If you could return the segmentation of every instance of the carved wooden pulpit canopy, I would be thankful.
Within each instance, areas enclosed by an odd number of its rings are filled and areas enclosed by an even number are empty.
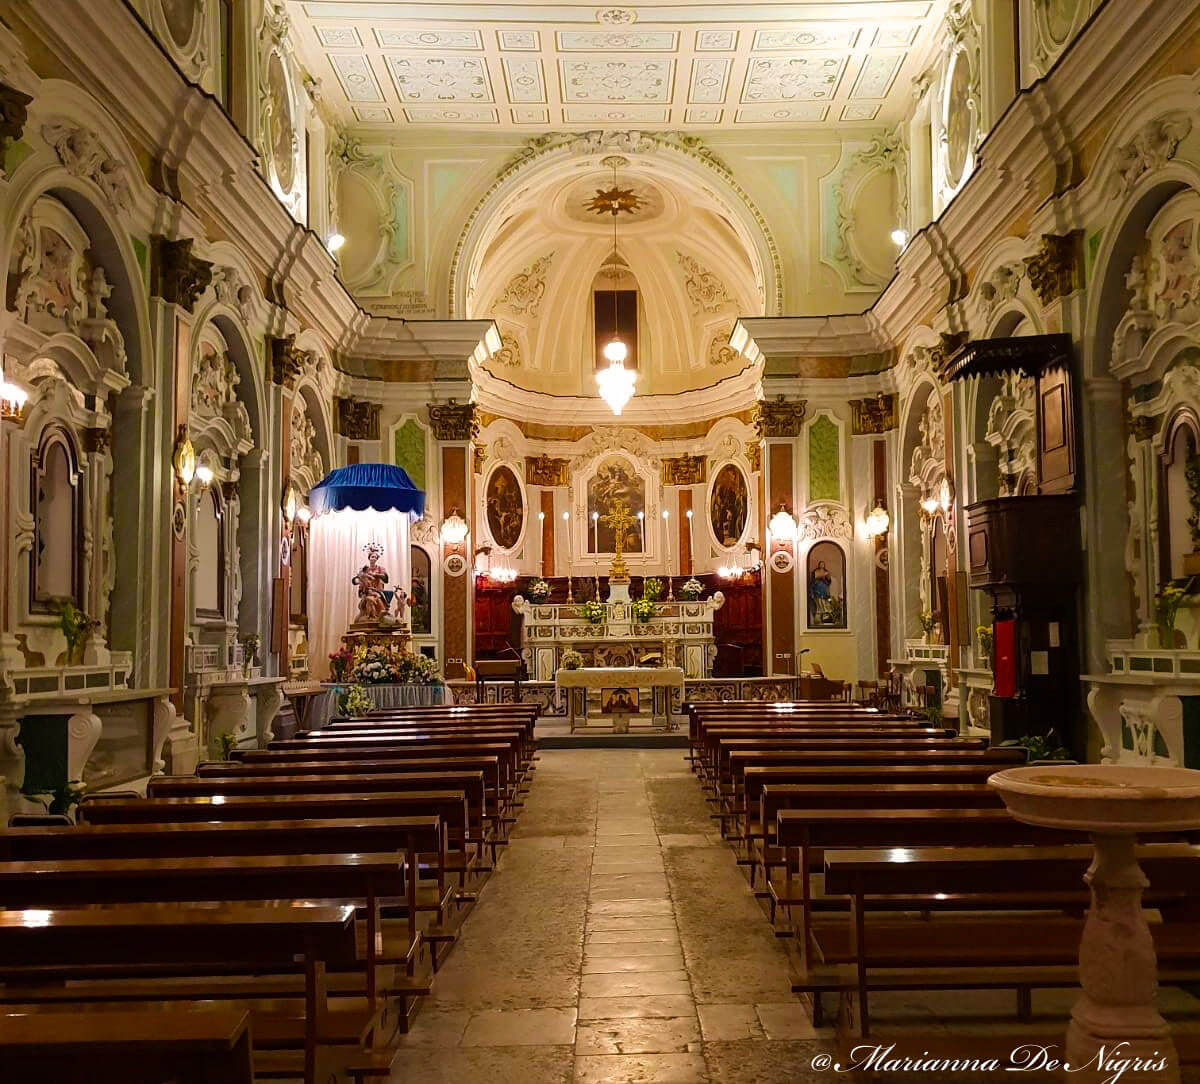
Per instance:
[[[963,379],[1018,373],[1034,379],[1036,412],[1035,431],[1038,490],[1041,494],[1070,492],[1074,489],[1077,459],[1075,413],[1071,367],[1074,354],[1072,339],[1068,334],[1031,335],[968,341],[945,353],[939,374],[943,382]]]

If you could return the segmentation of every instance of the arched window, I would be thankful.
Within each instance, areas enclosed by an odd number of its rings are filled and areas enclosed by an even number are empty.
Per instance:
[[[215,485],[199,495],[194,521],[194,543],[197,558],[194,607],[197,618],[214,620],[225,618],[225,574],[224,514],[218,490]]]
[[[1197,516],[1200,505],[1200,420],[1191,409],[1182,409],[1171,418],[1164,436],[1164,447],[1160,486],[1160,577],[1164,580],[1179,578],[1187,574],[1184,565],[1185,557],[1200,549],[1200,520]]]
[[[431,560],[429,553],[420,546],[412,545],[411,549],[411,610],[410,617],[411,631],[413,635],[430,635],[432,631],[432,614],[431,597],[432,583]]]
[[[31,504],[35,525],[35,535],[30,564],[30,610],[50,611],[60,600],[69,600],[83,608],[82,561],[82,481],[79,473],[77,452],[70,434],[60,426],[50,426],[45,431],[31,464]]]

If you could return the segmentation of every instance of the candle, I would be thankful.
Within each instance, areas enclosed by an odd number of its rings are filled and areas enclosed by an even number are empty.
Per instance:
[[[639,535],[643,554],[645,550],[645,532],[644,521],[645,515],[644,511],[638,511],[637,516],[639,527]]]
[[[690,507],[686,513],[688,524],[688,545],[689,561],[694,560],[693,519],[693,511]],[[683,575],[682,562],[682,554],[681,556],[681,564],[680,575]]]
[[[598,521],[599,515],[597,511],[593,511],[592,514],[593,536],[593,550],[597,555],[599,554],[598,539]]]
[[[545,535],[545,530],[544,525],[545,515],[544,511],[539,511],[538,515],[539,521],[539,529],[541,537],[541,547],[539,559],[539,577],[544,576]]]
[[[662,513],[664,524],[665,554],[665,566],[669,576],[670,548],[669,509],[664,509]]]

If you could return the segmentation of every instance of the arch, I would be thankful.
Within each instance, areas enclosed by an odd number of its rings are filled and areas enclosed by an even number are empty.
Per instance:
[[[465,313],[482,258],[507,222],[514,204],[535,183],[543,183],[553,176],[566,176],[576,168],[582,155],[600,156],[617,152],[633,156],[638,167],[669,181],[672,188],[684,183],[702,188],[723,213],[723,219],[741,241],[751,260],[766,315],[779,315],[783,309],[783,271],[779,250],[767,221],[727,167],[701,146],[679,146],[665,136],[652,133],[607,133],[594,132],[543,141],[543,145],[528,147],[514,158],[479,199],[464,224],[450,262],[448,305],[450,317]]]
[[[247,409],[254,446],[264,447],[266,430],[265,377],[261,365],[256,364],[257,355],[239,313],[223,302],[214,301],[197,311],[191,342],[191,356],[189,360],[189,381],[193,378],[202,347],[204,331],[211,325],[225,344],[237,368],[239,379],[237,397]]]

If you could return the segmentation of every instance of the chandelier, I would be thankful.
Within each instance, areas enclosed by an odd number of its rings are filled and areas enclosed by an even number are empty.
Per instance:
[[[603,348],[603,356],[610,364],[596,373],[598,393],[616,416],[620,416],[624,407],[634,395],[636,376],[634,371],[625,368],[624,363],[628,355],[628,347],[620,336],[617,291],[612,290],[614,336]],[[611,262],[619,261],[617,230],[617,220],[620,213],[633,213],[641,207],[642,201],[631,189],[621,189],[617,183],[617,167],[621,159],[613,156],[604,160],[613,169],[613,184],[609,190],[598,189],[594,198],[585,205],[587,209],[599,214],[611,214],[613,229],[613,249]]]

